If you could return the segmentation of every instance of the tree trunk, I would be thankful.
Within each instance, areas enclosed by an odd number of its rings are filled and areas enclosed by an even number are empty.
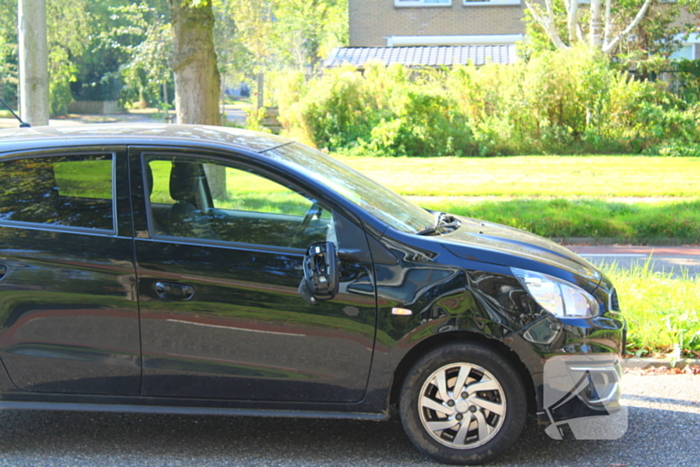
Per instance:
[[[171,59],[171,64],[175,80],[177,118],[179,123],[188,124],[197,124],[220,125],[221,121],[218,105],[220,89],[220,80],[213,40],[214,17],[211,0],[203,0],[193,7],[191,2],[183,0],[169,0],[173,29],[173,53]]]
[[[229,199],[226,184],[226,168],[220,165],[204,164],[204,169],[211,195],[215,202],[215,206],[217,206],[216,201],[225,201]]]
[[[602,24],[601,17],[602,13],[601,8],[602,0],[591,0],[590,5],[590,30],[589,32],[590,46],[595,49],[602,50],[602,37],[601,30]]]
[[[19,50],[19,87],[20,97],[19,108],[21,118],[32,125],[48,125],[49,115],[49,99],[46,16],[46,0],[20,0],[18,6]]]
[[[221,116],[219,112],[219,100],[221,85],[213,39],[214,18],[211,0],[202,0],[194,6],[190,0],[169,0],[173,29],[173,53],[171,59],[171,67],[174,74],[176,99],[175,103],[178,124],[191,124],[221,125]],[[212,197],[216,199],[227,199],[225,169],[220,166],[207,166],[205,169]]]

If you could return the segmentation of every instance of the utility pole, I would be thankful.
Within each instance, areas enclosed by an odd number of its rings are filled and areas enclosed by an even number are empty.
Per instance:
[[[49,113],[48,60],[47,47],[46,22],[46,0],[19,0],[18,9],[18,19],[19,39],[20,115],[23,120],[34,126],[48,125]]]

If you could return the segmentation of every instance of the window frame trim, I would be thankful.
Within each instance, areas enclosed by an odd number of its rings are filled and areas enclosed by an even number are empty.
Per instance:
[[[425,0],[394,0],[394,7],[398,8],[415,7],[421,8],[442,7],[453,7],[453,0],[446,0],[446,3],[425,3]]]
[[[73,226],[54,224],[7,220],[0,218],[0,226],[4,226],[16,228],[23,228],[32,230],[53,231],[67,233],[76,233],[80,234],[93,233],[99,236],[108,237],[118,237],[118,217],[117,194],[117,151],[104,151],[84,150],[86,151],[62,152],[47,154],[43,151],[8,155],[8,157],[0,157],[0,163],[20,160],[59,157],[101,156],[111,155],[111,191],[112,197],[111,201],[112,211],[112,229],[107,229]],[[31,228],[31,226],[39,226],[39,228]]]
[[[522,4],[522,0],[462,0],[462,5],[465,7],[493,6],[518,6]]]

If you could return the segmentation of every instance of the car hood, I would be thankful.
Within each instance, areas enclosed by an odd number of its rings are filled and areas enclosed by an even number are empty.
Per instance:
[[[587,278],[597,287],[602,277],[601,273],[591,264],[573,252],[543,237],[517,229],[493,223],[457,216],[453,216],[461,222],[461,226],[453,232],[436,237],[448,251],[459,257],[470,260],[477,260],[505,266],[513,266],[512,258],[516,257],[564,269],[574,274]],[[478,254],[485,251],[492,253],[488,255]]]

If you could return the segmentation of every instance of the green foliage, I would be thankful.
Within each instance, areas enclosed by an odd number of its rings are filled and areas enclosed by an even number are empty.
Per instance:
[[[47,34],[49,65],[50,111],[52,115],[65,114],[67,105],[74,99],[93,100],[113,100],[119,98],[123,79],[127,82],[127,93],[139,94],[136,84],[137,80],[142,82],[146,95],[153,94],[159,83],[153,76],[161,76],[167,64],[167,50],[154,50],[153,30],[163,25],[167,5],[165,0],[143,0],[137,4],[130,0],[47,0]],[[2,54],[3,82],[3,93],[14,100],[16,93],[17,2],[13,0],[0,0],[2,28],[0,32],[0,50]]]
[[[674,63],[674,77],[677,81],[678,85],[680,98],[685,102],[694,103],[700,102],[700,59],[688,60],[683,59]]]
[[[698,129],[699,114],[697,106],[689,106],[673,94],[665,83],[636,80],[628,73],[616,70],[608,57],[584,47],[567,51],[543,51],[530,58],[508,66],[488,64],[481,67],[461,66],[446,71],[416,70],[410,71],[398,65],[387,68],[380,63],[369,63],[362,75],[351,68],[331,70],[303,85],[297,84],[292,94],[281,94],[280,107],[281,119],[287,133],[318,147],[357,154],[400,156],[477,156],[512,154],[562,154],[636,152],[681,156],[692,156],[700,140]]]
[[[217,52],[222,70],[231,77],[234,82],[245,80],[251,85],[256,75],[264,72],[268,77],[282,71],[294,70],[310,75],[316,72],[323,58],[327,56],[334,47],[348,43],[348,0],[230,0],[214,2],[214,9],[217,20]],[[274,104],[274,97],[279,92],[265,92],[265,105]],[[268,86],[273,80],[266,78]]]
[[[340,68],[326,73],[323,78],[312,80],[306,87],[304,95],[299,101],[291,103],[289,107],[280,107],[280,119],[283,125],[289,125],[296,136],[305,141],[330,150],[335,150],[348,147],[370,134],[373,127],[381,121],[382,114],[376,94],[372,92],[367,80],[352,68]]]
[[[4,99],[11,107],[17,108],[18,104],[17,100],[18,76],[17,44],[15,32],[16,16],[16,10],[13,8],[4,8],[4,4],[0,1],[0,21],[0,97]]]
[[[171,50],[171,32],[165,14],[145,1],[138,3],[105,6],[109,17],[104,19],[107,27],[93,38],[93,46],[98,50],[105,53],[107,57],[113,57],[113,61],[108,68],[102,68],[99,81],[103,88],[105,84],[116,81],[124,84],[121,94],[123,104],[127,107],[133,103],[138,103],[143,106],[159,103],[163,100],[161,92],[164,86],[168,87],[172,80],[168,60]]]
[[[267,109],[264,107],[257,109],[249,105],[246,110],[246,128],[250,130],[256,131],[269,132],[268,128],[265,128],[263,124],[267,114]]]
[[[274,26],[276,36],[280,41],[277,45],[277,54],[283,62],[299,70],[303,70],[307,67],[315,68],[323,57],[327,57],[333,47],[347,43],[348,39],[347,0],[272,0],[275,19]]]
[[[425,92],[421,89],[416,89],[407,92],[393,110],[391,119],[382,119],[370,132],[371,143],[367,146],[370,152],[380,155],[437,157],[452,156],[477,155],[477,149],[463,115],[451,110],[448,98],[443,93]]]
[[[87,0],[70,1],[62,0],[49,0],[46,6],[49,73],[50,114],[55,115],[65,114],[67,110],[67,104],[73,100],[69,83],[75,81],[78,71],[74,58],[81,56],[85,50],[89,28],[89,18],[87,12]]]

